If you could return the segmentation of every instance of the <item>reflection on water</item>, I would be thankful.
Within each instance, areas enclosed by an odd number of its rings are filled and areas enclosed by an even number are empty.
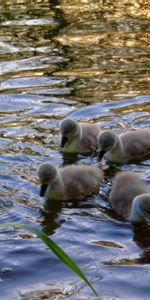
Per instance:
[[[126,96],[141,94],[149,94],[149,72],[148,68],[149,62],[149,40],[150,36],[149,25],[149,4],[145,1],[133,1],[132,6],[129,1],[112,1],[98,1],[76,1],[74,5],[68,5],[68,1],[61,1],[60,6],[63,10],[65,16],[70,22],[67,28],[67,33],[66,28],[55,38],[62,44],[69,47],[69,54],[72,60],[65,70],[56,72],[57,75],[65,75],[76,76],[78,79],[78,84],[76,84],[75,97],[83,101],[93,102],[94,101],[116,99],[117,94],[126,94]]]
[[[58,0],[40,1],[0,1],[0,17],[1,21],[0,36],[0,164],[1,183],[0,194],[1,252],[0,283],[1,299],[38,299],[47,298],[95,299],[90,290],[49,252],[38,239],[24,231],[17,232],[8,227],[8,222],[31,222],[36,224],[53,238],[80,266],[95,287],[101,299],[149,299],[150,291],[149,285],[150,241],[149,226],[140,227],[124,222],[115,215],[107,201],[102,196],[108,189],[112,178],[118,170],[134,170],[146,183],[150,184],[149,170],[150,160],[119,166],[107,166],[101,164],[105,171],[105,179],[103,190],[98,194],[81,202],[55,203],[43,203],[39,195],[39,181],[36,174],[39,164],[48,160],[57,165],[64,165],[72,163],[98,164],[96,156],[64,155],[60,152],[60,142],[59,125],[61,120],[68,115],[79,121],[94,122],[105,128],[112,128],[119,132],[142,127],[149,127],[150,96],[149,77],[150,62],[149,53],[150,26],[150,2],[145,0],[130,1],[126,0],[120,1]]]

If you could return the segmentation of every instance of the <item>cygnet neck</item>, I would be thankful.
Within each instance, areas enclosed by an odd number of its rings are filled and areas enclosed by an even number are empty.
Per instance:
[[[76,124],[76,131],[74,136],[73,139],[76,139],[81,140],[82,136],[82,129],[80,125],[78,124]]]
[[[121,155],[122,157],[124,154],[124,149],[123,144],[121,138],[117,135],[115,135],[115,139],[114,144],[111,150],[113,153],[117,153]]]
[[[69,144],[66,146],[69,146],[69,149],[73,150],[71,151],[77,150],[78,145],[82,138],[82,129],[80,125],[78,124],[76,124],[76,129],[75,133],[70,140],[69,139],[67,143]]]
[[[58,170],[57,169],[57,173],[54,179],[48,187],[48,188],[50,191],[50,193],[53,193],[55,199],[55,196],[57,199],[59,196],[61,201],[61,196],[62,192],[64,194],[65,187],[64,186],[60,171]]]
[[[129,218],[132,223],[143,223],[145,221],[146,217],[143,210],[142,209],[142,195],[135,197],[132,203],[132,207],[131,209],[130,216]]]

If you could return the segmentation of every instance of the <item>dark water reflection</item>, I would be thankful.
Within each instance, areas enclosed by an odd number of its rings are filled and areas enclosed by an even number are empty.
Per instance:
[[[150,78],[149,74],[150,66],[149,50],[150,30],[150,1],[143,0],[131,1],[82,1],[56,0],[49,1],[1,1],[0,6],[0,154],[0,182],[0,213],[1,233],[0,254],[1,258],[0,275],[0,289],[1,299],[57,299],[95,299],[89,288],[56,259],[39,240],[25,231],[16,231],[8,227],[9,222],[27,223],[31,222],[36,224],[53,238],[80,266],[89,278],[99,294],[98,299],[150,299],[149,279],[150,275],[150,226],[134,227],[118,218],[111,209],[108,202],[102,198],[101,193],[81,202],[55,203],[44,204],[39,196],[39,182],[37,176],[37,169],[40,163],[50,160],[57,165],[72,163],[98,164],[95,156],[64,156],[60,151],[59,125],[61,120],[68,115],[79,121],[95,122],[104,128],[113,128],[119,132],[141,127],[150,127]],[[105,183],[103,187],[104,192],[117,170],[134,170],[146,183],[150,185],[150,160],[141,162],[112,167],[101,164],[105,171]]]

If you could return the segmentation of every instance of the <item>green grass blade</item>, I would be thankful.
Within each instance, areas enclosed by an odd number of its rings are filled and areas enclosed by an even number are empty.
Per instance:
[[[83,280],[84,280],[87,285],[89,286],[96,296],[98,296],[97,293],[93,287],[84,274],[76,264],[58,245],[43,232],[30,225],[24,224],[14,224],[16,223],[10,224],[10,225],[17,228],[22,228],[27,230],[33,233],[38,237],[54,252],[57,257],[73,271]]]

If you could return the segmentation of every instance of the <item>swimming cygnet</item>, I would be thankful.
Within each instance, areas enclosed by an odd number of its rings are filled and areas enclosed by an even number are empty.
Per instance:
[[[83,199],[87,196],[92,194],[98,192],[100,184],[103,179],[103,171],[98,168],[93,166],[83,165],[70,165],[62,168],[58,168],[50,163],[43,163],[39,168],[38,173],[41,183],[41,189],[40,196],[44,196],[44,193],[48,199],[53,200],[78,200]]]
[[[134,160],[138,159],[142,160],[143,159],[149,155],[150,157],[150,130],[146,130],[141,129],[129,132],[128,132],[118,135],[117,134],[110,130],[106,130],[101,132],[98,136],[98,159],[101,160],[103,156],[106,161],[111,162],[123,163]]]
[[[60,130],[62,137],[61,144],[61,148],[62,148],[64,152],[71,153],[86,153],[92,152],[96,147],[97,149],[97,137],[99,133],[101,130],[99,126],[95,124],[85,123],[78,123],[74,120],[70,118],[68,118],[63,120],[60,126]]]
[[[113,180],[112,189],[110,193],[109,198],[112,207],[115,212],[126,220],[130,221],[134,223],[146,223],[150,221],[150,188],[147,186],[145,184],[139,177],[132,172],[128,171],[122,171],[117,174]]]

